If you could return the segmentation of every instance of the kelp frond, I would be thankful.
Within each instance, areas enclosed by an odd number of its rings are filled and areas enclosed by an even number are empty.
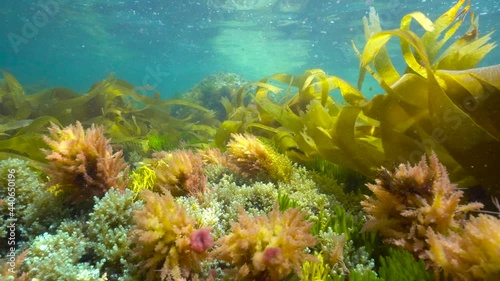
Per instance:
[[[399,29],[382,31],[376,11],[370,11],[370,21],[364,20],[367,42],[360,55],[360,73],[357,88],[338,77],[331,76],[318,69],[309,70],[300,75],[278,74],[262,79],[253,85],[257,87],[254,98],[258,113],[251,119],[242,120],[237,115],[224,122],[218,133],[217,144],[222,145],[230,135],[227,131],[237,132],[265,128],[260,134],[274,139],[292,159],[306,161],[319,157],[350,168],[370,177],[374,177],[376,168],[384,165],[409,161],[415,163],[425,154],[435,151],[450,173],[451,179],[466,186],[478,183],[486,187],[499,189],[497,172],[500,168],[500,162],[490,155],[500,155],[500,113],[497,109],[500,101],[500,65],[478,68],[474,68],[496,44],[489,42],[491,33],[478,37],[477,18],[471,12],[471,28],[454,42],[449,43],[463,22],[470,8],[471,3],[461,0],[433,22],[422,13],[414,12],[403,17]],[[401,53],[407,68],[404,73],[398,73],[386,51],[385,47],[391,38],[399,38]],[[373,75],[385,93],[368,100],[360,91],[366,71]],[[425,31],[421,37],[412,31],[411,22],[417,22]],[[330,94],[335,90],[339,90],[343,101],[334,100]],[[285,90],[272,84],[273,80],[285,86]],[[276,97],[287,97],[280,103]]]

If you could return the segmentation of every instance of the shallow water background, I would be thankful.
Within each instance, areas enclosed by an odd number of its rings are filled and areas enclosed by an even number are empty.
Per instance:
[[[422,11],[433,20],[449,8],[454,1],[416,0],[360,0],[356,1],[338,0],[207,0],[202,1],[130,0],[117,1],[105,0],[75,1],[61,0],[21,1],[5,0],[0,3],[0,68],[11,72],[30,91],[56,86],[68,87],[81,92],[87,91],[94,82],[104,78],[111,72],[136,85],[148,84],[159,91],[167,99],[185,91],[207,76],[221,71],[238,73],[248,80],[254,80],[280,72],[299,74],[309,68],[322,68],[330,74],[337,75],[353,83],[357,80],[358,61],[351,46],[352,39],[360,49],[364,43],[362,17],[367,15],[370,6],[374,6],[380,15],[383,29],[398,28],[401,16],[416,10]],[[500,27],[500,23],[494,19],[500,17],[500,3],[496,0],[472,1],[473,9],[480,16],[479,23],[481,35]],[[500,49],[496,48],[481,64],[492,65],[500,62]],[[399,57],[398,41],[394,41],[392,55]],[[497,31],[493,36],[493,41],[500,42],[500,35]],[[365,90],[368,96],[376,92],[376,87],[372,92]],[[367,81],[366,90],[374,82]]]

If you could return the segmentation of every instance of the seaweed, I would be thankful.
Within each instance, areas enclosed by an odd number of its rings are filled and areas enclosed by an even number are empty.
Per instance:
[[[41,135],[47,132],[47,128],[51,122],[61,126],[65,126],[79,122],[86,126],[94,124],[103,126],[107,134],[112,138],[114,143],[120,143],[127,145],[134,143],[143,145],[158,136],[169,136],[169,144],[186,143],[193,146],[204,146],[215,134],[219,122],[212,111],[187,100],[160,99],[158,92],[151,97],[138,91],[143,87],[136,87],[125,81],[117,78],[112,74],[105,79],[94,84],[86,94],[80,94],[66,88],[51,88],[27,95],[19,82],[9,72],[3,71],[4,83],[0,83],[0,147],[0,160],[17,155],[29,159],[32,166],[42,168],[44,164],[44,156],[41,150],[47,148],[42,139]],[[185,107],[185,115],[180,119],[172,115],[170,107],[174,105]],[[152,146],[166,146],[164,142],[154,144],[152,141]]]
[[[441,49],[453,35],[464,20],[466,14],[470,7],[470,3],[465,4],[465,0],[461,0],[431,25],[422,13],[412,13],[403,18],[400,29],[380,32],[370,37],[360,57],[360,67],[369,70],[388,94],[376,96],[371,102],[362,108],[364,113],[380,123],[384,152],[389,159],[411,160],[418,161],[418,153],[428,153],[434,149],[450,171],[453,180],[468,180],[460,175],[469,175],[484,186],[498,188],[498,178],[492,171],[500,168],[499,163],[487,156],[500,153],[499,139],[498,112],[491,107],[499,102],[498,65],[480,68],[474,68],[495,45],[489,42],[491,33],[478,37],[477,19],[471,14],[471,26],[468,32],[444,50]],[[405,73],[401,75],[377,69],[379,53],[392,36],[400,39],[403,57],[407,65]],[[420,38],[409,29],[411,19],[416,19],[427,32]],[[389,58],[383,58],[385,65],[393,66]],[[376,73],[369,66],[371,61],[375,65]],[[360,87],[362,82],[360,73]]]
[[[306,70],[302,75],[278,74],[247,84],[257,88],[252,101],[257,107],[257,114],[232,115],[221,126],[215,140],[217,145],[224,143],[232,131],[247,131],[273,139],[289,157],[297,161],[310,161],[318,157],[358,172],[370,178],[374,177],[378,166],[389,166],[408,161],[415,164],[422,155],[434,151],[448,168],[452,180],[466,186],[480,185],[491,190],[499,190],[497,171],[500,165],[491,155],[500,155],[500,115],[497,109],[500,102],[500,65],[478,68],[478,64],[496,45],[489,42],[491,33],[478,37],[477,18],[471,13],[471,27],[465,34],[454,42],[449,42],[465,19],[471,3],[460,0],[449,10],[433,22],[420,12],[411,13],[403,17],[399,29],[381,31],[374,9],[370,14],[372,25],[365,18],[366,45],[361,53],[354,47],[360,58],[360,70],[358,88],[337,77],[331,76],[319,69]],[[387,53],[385,46],[391,38],[399,38],[401,51],[406,67],[404,73],[399,74]],[[377,81],[385,92],[368,99],[361,92],[364,76],[368,71]],[[252,109],[252,104],[246,105],[236,102],[234,111],[249,113]],[[419,37],[411,28],[412,21],[416,21],[426,32]],[[343,99],[337,100],[331,93],[337,89]],[[286,90],[277,86],[275,82],[285,85]]]

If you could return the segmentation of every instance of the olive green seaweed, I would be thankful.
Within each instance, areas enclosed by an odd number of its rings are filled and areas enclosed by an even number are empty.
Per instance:
[[[51,88],[27,95],[19,82],[9,72],[1,71],[5,80],[0,85],[0,145],[0,160],[17,155],[29,160],[31,165],[38,168],[43,167],[45,156],[41,150],[47,148],[42,139],[42,135],[47,133],[47,128],[51,122],[63,127],[79,121],[88,126],[95,124],[103,125],[107,134],[111,137],[114,143],[134,143],[147,145],[148,141],[159,135],[169,135],[169,142],[173,144],[182,142],[196,146],[201,146],[215,135],[219,121],[215,119],[213,112],[197,104],[184,100],[169,100],[161,99],[156,91],[153,97],[139,93],[144,87],[135,87],[127,82],[117,78],[112,74],[102,81],[95,83],[87,93],[79,94],[69,89],[63,88]],[[174,105],[185,107],[187,115],[180,119],[173,116],[168,108]]]

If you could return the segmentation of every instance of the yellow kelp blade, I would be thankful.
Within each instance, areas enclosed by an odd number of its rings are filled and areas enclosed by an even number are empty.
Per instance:
[[[370,65],[366,65],[366,66],[360,68],[357,87],[358,90],[361,90],[364,79],[366,72],[370,73],[380,86],[387,93],[392,93],[392,90],[390,85],[384,80],[388,78],[383,78],[370,67]],[[355,45],[353,41],[352,40],[352,45],[354,50],[355,50],[356,55],[361,59],[361,54]],[[399,73],[396,72],[395,77],[397,76],[398,78],[393,81],[390,79],[387,80],[394,82],[398,80],[399,79]],[[384,51],[385,47],[375,56],[376,60],[380,56],[380,52]],[[392,64],[389,59],[388,63],[390,63],[390,67],[393,67]]]
[[[243,124],[243,122],[238,120],[226,120],[221,124],[214,137],[214,142],[215,146],[220,148],[225,147],[226,142],[228,141],[231,134],[236,133],[240,133],[240,130]]]
[[[446,93],[450,99],[468,115],[479,126],[485,131],[497,140],[500,140],[500,113],[499,109],[500,103],[500,65],[464,71],[436,71],[437,77],[444,80],[446,84]]]
[[[385,163],[379,163],[382,165],[386,165],[392,163],[405,163],[409,161],[413,163],[418,162],[425,151],[420,147],[418,142],[414,136],[410,136],[402,132],[395,131],[391,126],[381,123],[380,128],[380,132],[383,149],[386,159]],[[414,129],[415,125],[411,128]]]
[[[459,70],[468,69],[476,67],[483,58],[492,50],[497,46],[493,43],[486,43],[491,39],[492,31],[484,36],[471,42],[466,41],[466,39],[459,39],[446,50],[438,59],[435,66],[436,69]]]
[[[328,83],[327,78],[328,77],[324,71],[316,69],[310,70],[305,72],[301,77],[305,77],[305,80],[299,91],[299,96],[303,96],[308,93],[311,98],[314,98],[319,95],[321,98],[321,104],[325,105],[329,97],[330,87]],[[319,82],[312,83],[315,79]],[[303,79],[298,79],[301,80]]]
[[[365,115],[380,122],[381,126],[385,126],[385,127],[400,133],[404,133],[410,129],[416,122],[412,115],[408,112],[408,107],[405,108],[403,103],[399,100],[393,98],[387,95],[376,95],[371,101],[361,108],[364,114]]]
[[[25,155],[34,160],[39,161],[44,161],[46,155],[39,149],[43,148],[47,148],[41,136],[41,134],[37,133],[32,133],[30,134],[26,134],[15,136],[5,140],[0,140],[1,151],[5,152],[9,152],[13,151],[21,155]]]
[[[46,171],[46,170],[48,166],[46,163],[40,161],[34,160],[34,159],[30,157],[26,157],[22,155],[8,152],[1,152],[0,150],[0,161],[5,160],[11,158],[20,159],[27,162],[29,166],[36,169],[40,171]]]
[[[400,78],[400,74],[396,71],[386,50],[385,46],[390,38],[387,33],[385,36],[383,31],[374,34],[369,38],[361,56],[360,71],[358,82],[358,88],[360,90],[368,64],[372,62],[379,77],[388,85],[392,85]],[[425,72],[420,66],[421,62],[414,58],[410,46],[415,48],[420,47],[417,51],[419,55],[425,54],[425,50],[422,50],[423,45],[419,47],[419,40],[416,40],[417,36],[412,34],[406,35],[401,32],[409,30],[412,19],[416,21],[427,31],[434,30],[432,21],[428,19],[425,15],[419,12],[414,12],[404,16],[401,21],[400,30],[392,30],[393,36],[398,36],[401,40],[401,47],[404,57],[407,62],[408,66],[425,77]],[[367,23],[364,18],[365,30],[367,30]],[[421,59],[426,62],[426,55]]]
[[[310,70],[306,70],[302,75],[298,76],[287,74],[276,74],[260,80],[259,88],[256,94],[256,99],[260,99],[267,96],[270,91],[275,94],[281,92],[283,89],[277,87],[270,84],[273,80],[288,86],[287,92],[290,92],[290,88],[296,88],[299,94],[294,96],[294,98],[288,102],[288,106],[295,109],[295,111],[302,110],[308,105],[311,100],[316,99],[322,99],[323,103],[325,103],[328,96],[329,87],[325,80],[328,77],[324,71],[317,69]]]
[[[32,123],[33,120],[29,119],[25,119],[23,120],[8,120],[10,121],[2,120],[0,122],[0,137],[3,136],[8,136],[11,134],[6,132],[11,131],[27,126]]]
[[[73,91],[66,89],[58,89],[56,90],[62,93],[59,98],[51,99],[50,96],[55,93],[51,90],[48,90],[33,96],[32,99],[29,95],[30,101],[34,104],[40,103],[45,105],[42,107],[37,108],[36,114],[49,115],[60,121],[65,125],[71,124],[77,121],[82,121],[92,117],[99,116],[102,114],[102,108],[106,100],[100,98],[104,90],[114,83],[115,77],[111,74],[108,78],[98,83],[87,93],[83,95],[73,96]]]
[[[57,87],[55,88],[49,88],[27,96],[27,98],[33,107],[33,111],[31,117],[35,117],[51,115],[57,114],[53,108],[53,104],[59,103],[63,100],[68,100],[80,97],[80,94],[70,89],[61,87]],[[77,108],[79,109],[74,109],[83,111],[85,109]],[[67,119],[68,123],[73,122]]]
[[[394,99],[403,101],[409,105],[413,106],[417,108],[427,110],[428,106],[428,88],[426,79],[416,74],[412,73],[407,73],[402,76],[392,87],[394,94]]]
[[[51,116],[43,116],[35,119],[26,126],[22,128],[15,134],[16,136],[37,132],[41,132],[46,129],[49,125],[51,123],[58,124],[56,125],[62,126],[60,122],[56,119]]]
[[[425,47],[422,43],[421,39],[412,32],[405,34],[397,35],[400,39],[401,50],[408,67],[415,72],[425,77],[426,73],[424,69],[425,65],[430,64]],[[400,27],[400,31],[409,31],[411,21],[414,19],[421,25],[424,30],[429,31],[434,30],[433,23],[423,14],[419,12],[414,12],[407,15],[402,18]],[[418,54],[416,59],[411,48],[411,47],[415,48],[415,52]]]
[[[279,148],[291,159],[295,161],[307,161],[311,160],[301,149],[298,144],[291,132],[284,128],[280,128],[272,138]]]
[[[198,110],[203,111],[209,112],[210,110],[204,107],[189,101],[183,100],[168,99],[162,100],[156,97],[150,97],[137,92],[136,87],[126,81],[120,79],[116,79],[115,83],[106,88],[105,93],[113,97],[121,97],[125,98],[130,97],[136,101],[148,106],[152,106],[156,107],[161,106],[176,105],[180,105],[184,106],[191,107]]]
[[[280,130],[278,129],[273,127],[258,123],[256,123],[254,122],[249,124],[245,127],[249,130],[247,131],[253,131],[253,127],[254,128],[260,129],[260,131],[265,131],[273,133],[271,134],[275,134]]]
[[[283,126],[295,132],[301,131],[302,127],[300,118],[292,112],[290,108],[286,105],[282,105],[275,103],[268,97],[268,93],[270,89],[275,91],[277,87],[268,84],[260,85],[254,100],[259,107],[261,114],[266,114],[268,118],[271,118],[275,120]],[[275,88],[269,88],[268,86],[271,86]]]
[[[385,158],[383,149],[381,143],[363,140],[355,137],[355,132],[356,122],[361,111],[360,109],[348,106],[341,109],[338,117],[335,123],[335,127],[332,135],[334,144],[340,148],[341,154],[335,157],[342,157],[337,160],[326,158],[335,163],[343,164],[366,175],[373,175],[376,169],[383,163]]]
[[[226,97],[222,97],[221,101],[220,101],[225,111],[226,115],[226,119],[229,119],[231,115],[232,112],[234,111],[235,107],[231,101]]]
[[[338,77],[334,76],[329,76],[326,80],[329,84],[329,92],[337,88],[340,90],[340,93],[345,102],[351,105],[355,106],[359,106],[363,103],[367,101],[364,95],[355,87],[346,81]]]
[[[20,84],[17,80],[13,75],[6,71],[0,70],[1,71],[3,75],[8,88],[8,90],[12,97],[15,103],[16,107],[22,105],[26,99],[25,95],[24,90]]]
[[[301,116],[303,127],[299,132],[295,132],[297,137],[302,138],[306,136],[310,137],[314,142],[314,146],[306,137],[303,141],[319,152],[336,145],[332,141],[332,135],[335,123],[335,118],[331,116],[327,109],[322,106],[319,100],[312,100],[306,111]]]
[[[467,4],[462,8],[466,0],[459,0],[455,5],[442,15],[438,19],[434,21],[433,25],[434,29],[426,32],[422,37],[423,44],[426,48],[427,53],[430,61],[434,61],[434,60],[446,42],[451,38],[462,22],[463,18],[456,22],[457,17],[461,16],[465,16],[470,8],[470,1],[467,1]],[[441,34],[452,25],[454,24],[445,34],[442,38]]]
[[[431,20],[421,12],[413,12],[404,16],[401,21],[400,25],[400,29],[403,30],[408,30],[410,29],[410,25],[412,21],[413,20],[417,21],[425,31],[430,32],[434,31],[434,26]]]
[[[435,130],[440,130],[440,142],[447,150],[450,155],[471,175],[485,187],[492,187],[498,184],[498,172],[500,169],[500,163],[494,155],[500,155],[500,142],[475,122],[467,112],[455,105],[438,83],[434,76],[429,76],[429,92],[432,93],[429,104],[429,108],[432,124]],[[499,95],[497,90],[495,95]]]
[[[300,116],[303,121],[305,127],[313,129],[314,128],[322,128],[328,131],[332,130],[334,125],[333,118],[336,114],[333,114],[326,108],[317,100],[313,100],[308,106],[306,112]]]
[[[4,105],[8,107],[13,107],[9,110],[15,110],[14,118],[19,119],[26,119],[31,115],[32,111],[31,105],[28,101],[25,94],[24,90],[18,81],[8,72],[0,70],[2,73],[6,82],[7,88],[7,93],[0,93],[0,99]],[[4,103],[11,97],[13,104],[8,106]]]
[[[416,34],[410,31],[396,29],[398,30],[383,31],[376,34],[367,42],[360,59],[360,67],[366,67],[374,58],[377,54],[388,42],[393,36],[398,37],[403,44],[410,46],[414,49],[415,53],[411,51],[409,47],[402,50],[403,52],[403,57],[408,67],[415,72],[424,77],[427,77],[426,66],[429,65],[425,48],[420,39]],[[418,58],[417,60],[416,54]]]
[[[383,46],[375,57],[373,63],[375,69],[378,73],[379,77],[378,79],[386,81],[387,84],[390,85],[399,79],[400,75],[395,68],[392,63],[387,51]],[[375,34],[382,30],[379,17],[374,8],[370,6],[369,18],[363,17],[364,34],[367,41]],[[360,67],[357,86],[360,91],[367,71],[367,67]],[[354,50],[359,57],[361,56],[353,41],[353,46]]]
[[[27,156],[37,161],[44,161],[46,155],[39,149],[47,147],[42,139],[42,132],[47,128],[50,123],[54,123],[60,125],[59,121],[52,117],[48,116],[44,116],[24,123],[27,125],[17,129],[17,131],[11,133],[12,136],[8,139],[0,140],[0,151],[7,152],[14,151],[21,155]]]
[[[272,116],[272,118],[283,126],[295,132],[301,131],[302,127],[302,121],[291,109],[286,106],[277,104],[268,99],[256,99],[255,102],[267,115]]]

